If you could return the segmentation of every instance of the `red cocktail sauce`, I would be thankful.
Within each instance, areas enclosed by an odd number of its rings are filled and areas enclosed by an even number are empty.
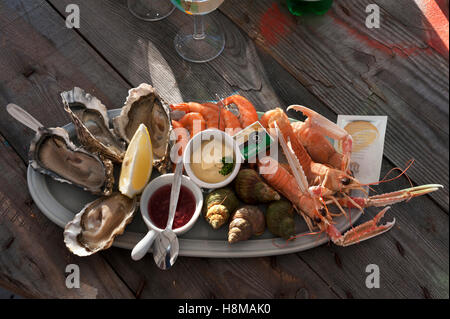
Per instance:
[[[163,186],[154,192],[149,201],[148,208],[149,216],[155,226],[161,229],[165,229],[168,219],[169,208],[170,202],[171,184]],[[196,209],[196,201],[194,196],[190,190],[181,184],[180,192],[173,224],[173,229],[179,228],[187,224],[192,217]]]

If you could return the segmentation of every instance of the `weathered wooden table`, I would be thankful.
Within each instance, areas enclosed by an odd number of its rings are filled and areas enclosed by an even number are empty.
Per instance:
[[[126,0],[1,0],[0,5],[0,285],[25,297],[145,298],[449,298],[449,162],[448,1],[422,0],[336,0],[331,11],[322,17],[299,18],[290,15],[283,0],[227,0],[214,15],[224,26],[227,36],[227,48],[218,59],[206,64],[194,64],[183,61],[175,52],[172,40],[181,24],[192,22],[190,17],[177,10],[164,21],[148,23],[136,19],[126,8]],[[33,134],[8,116],[4,107],[10,102],[19,104],[48,126],[57,126],[70,122],[60,103],[59,92],[78,86],[96,95],[110,108],[121,107],[129,89],[143,82],[152,83],[169,102],[209,100],[237,92],[249,98],[261,111],[295,103],[311,106],[332,120],[339,114],[389,115],[385,145],[382,176],[393,167],[404,167],[409,159],[415,159],[415,164],[407,173],[415,184],[438,183],[445,185],[444,190],[393,207],[386,219],[396,218],[397,225],[387,234],[348,248],[342,248],[329,244],[305,252],[275,257],[244,259],[213,259],[180,257],[173,269],[164,272],[157,269],[150,255],[138,263],[131,260],[129,251],[113,248],[88,258],[78,258],[67,252],[62,239],[62,231],[38,210],[28,193],[26,175],[28,146]],[[81,289],[67,289],[65,283],[65,266],[72,263],[79,264],[81,272]],[[81,28],[72,30],[65,26],[66,5],[77,3],[81,11]],[[378,264],[381,274],[381,288],[366,289],[366,268],[370,264]],[[380,28],[366,28],[366,7],[372,3],[378,5],[381,13]],[[407,179],[403,177],[393,182],[379,185],[378,192],[387,192],[409,186]],[[379,209],[369,209],[359,222],[371,219]]]

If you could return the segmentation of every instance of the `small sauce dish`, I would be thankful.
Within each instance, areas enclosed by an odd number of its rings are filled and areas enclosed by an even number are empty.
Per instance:
[[[151,212],[149,212],[149,204],[154,194],[160,196],[158,190],[172,184],[174,179],[174,174],[165,174],[154,179],[147,185],[142,194],[140,202],[140,209],[142,217],[149,230],[145,237],[135,246],[131,254],[132,259],[137,261],[144,256],[152,245],[158,233],[163,232],[165,225],[161,228],[157,226],[158,222],[161,225],[160,221],[153,221],[150,216]],[[192,216],[187,223],[183,222],[181,226],[173,229],[174,233],[179,236],[187,232],[193,227],[200,215],[203,205],[203,195],[201,190],[188,176],[182,176],[181,187],[184,187],[191,192],[195,200],[195,210]],[[168,188],[167,194],[162,194],[170,199],[170,188]],[[176,225],[176,219],[173,224]]]
[[[188,143],[184,152],[183,159],[184,167],[188,176],[200,187],[208,189],[214,189],[224,187],[232,182],[239,172],[242,161],[242,156],[238,146],[234,139],[229,135],[222,131],[215,129],[210,129],[198,133]],[[220,160],[227,158],[227,164],[225,162],[221,163]],[[225,167],[225,165],[229,165],[230,156],[232,160],[230,164],[234,167],[229,166]],[[223,176],[218,175],[221,171]],[[224,172],[221,168],[225,168]]]

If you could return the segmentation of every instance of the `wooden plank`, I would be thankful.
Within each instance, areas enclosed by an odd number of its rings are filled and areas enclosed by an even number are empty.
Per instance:
[[[63,108],[59,93],[77,86],[81,86],[89,92],[97,96],[109,108],[115,108],[123,104],[129,86],[72,30],[67,29],[62,20],[49,5],[44,2],[26,13],[26,18],[16,17],[13,23],[0,28],[2,39],[0,43],[0,96],[8,103],[15,103],[23,107],[45,125],[50,126],[56,126],[68,123],[70,119]],[[27,160],[29,142],[34,135],[31,131],[20,124],[12,120],[5,110],[6,103],[0,106],[0,131],[24,160]],[[1,9],[0,16],[14,17],[16,14],[7,3]],[[23,6],[27,7],[35,1],[22,1]]]
[[[389,12],[389,18],[397,20],[407,27],[410,32],[415,34],[421,39],[425,39],[428,46],[442,55],[448,58],[449,42],[448,44],[449,28],[449,0],[414,0],[412,6],[410,1],[404,0],[395,1],[395,3],[388,3],[390,0],[380,0],[376,3],[382,7],[388,4]]]
[[[448,246],[448,216],[432,201],[427,197],[413,199],[409,202],[393,205],[384,218],[385,221],[392,221],[395,217],[396,225],[389,232],[367,241],[348,247],[340,247],[330,244],[320,248],[299,253],[299,257],[303,260],[322,276],[337,293],[353,298],[449,298],[448,284],[449,280]],[[367,289],[365,282],[367,276],[366,267],[370,264],[376,264],[380,270],[380,289]],[[406,177],[397,181],[375,188],[383,193],[401,189],[408,184]],[[357,225],[374,217],[381,208],[369,208]],[[385,173],[393,167],[385,162],[381,171]]]
[[[283,1],[264,0],[260,1],[246,1],[230,0],[221,5],[220,10],[244,30],[261,48],[265,50],[316,96],[337,114],[348,114],[389,115],[389,126],[386,138],[385,155],[397,166],[403,167],[410,158],[416,159],[415,168],[410,171],[410,176],[417,184],[440,183],[446,186],[444,191],[431,195],[448,213],[448,101],[448,60],[433,49],[428,43],[428,33],[420,33],[420,29],[405,25],[395,17],[401,7],[403,16],[423,22],[423,17],[417,16],[421,11],[414,8],[414,4],[406,6],[390,1],[354,0],[350,1],[336,1],[331,11],[323,17],[308,17],[296,18],[288,13]],[[381,3],[382,27],[378,29],[368,29],[365,25],[366,16],[365,9],[369,3]]]
[[[45,0],[32,1],[23,1],[5,0],[0,3],[0,11],[2,11],[6,8],[9,8],[15,13],[10,15],[0,15],[0,28],[2,28],[9,24],[13,23],[17,18],[23,17],[26,21],[26,17],[28,13],[37,7],[41,6]]]
[[[60,102],[58,93],[62,90],[71,88],[77,83],[104,97],[100,90],[110,90],[109,96],[113,99],[123,90],[122,97],[127,87],[118,87],[120,80],[82,41],[62,24],[59,16],[45,2],[33,7],[34,1],[13,2],[9,1],[0,7],[0,16],[9,18],[14,22],[1,27],[2,41],[0,51],[0,132],[5,135],[0,137],[0,173],[2,177],[0,188],[0,285],[26,297],[123,298],[132,298],[131,292],[100,255],[85,259],[77,258],[68,252],[63,242],[61,229],[52,223],[37,209],[28,192],[26,178],[26,167],[23,162],[27,160],[28,145],[33,134],[14,121],[6,114],[5,107],[7,103],[14,102],[21,105],[37,117],[40,121],[49,125],[56,125],[68,122]],[[65,283],[65,266],[72,263],[80,266],[81,289],[67,289]],[[14,12],[16,7],[32,8],[24,14]],[[84,73],[90,74],[91,81]],[[18,149],[19,157],[13,149]]]
[[[151,83],[157,88],[163,98],[172,103],[184,101],[205,101],[215,99],[217,95],[223,97],[230,95],[237,91],[250,98],[261,110],[268,109],[273,105],[277,105],[279,101],[268,86],[263,85],[262,74],[258,71],[261,67],[256,50],[251,40],[247,37],[230,21],[219,14],[214,14],[214,19],[223,24],[224,29],[228,30],[226,47],[224,53],[218,59],[206,64],[197,64],[185,62],[176,52],[172,41],[181,25],[193,23],[191,17],[177,10],[168,18],[162,21],[150,23],[136,19],[126,8],[126,0],[117,1],[105,0],[94,2],[84,0],[78,2],[81,12],[81,28],[77,31],[98,50],[102,55],[131,85],[136,86],[143,82]],[[65,17],[65,6],[71,2],[68,0],[56,1],[48,1]]]
[[[299,299],[310,298],[335,298],[339,297],[302,261],[293,254],[275,257],[236,259],[215,259],[180,257],[170,271],[161,271],[155,265],[152,255],[148,255],[138,262],[131,262],[127,251],[116,251],[112,250],[104,253],[110,263],[116,267],[127,282],[140,298],[179,298],[183,299],[214,298],[224,299],[247,298],[295,298]]]
[[[0,186],[0,285],[24,297],[39,298],[132,298],[133,296],[128,288],[120,279],[106,262],[99,256],[84,258],[73,256],[65,247],[62,236],[62,230],[41,214],[28,193],[26,178],[26,167],[18,156],[0,134],[0,172],[2,179]],[[80,272],[80,289],[70,289],[66,287],[66,266],[70,264],[78,265]]]
[[[18,295],[16,295],[11,292],[0,287],[0,299],[22,299],[22,297]]]

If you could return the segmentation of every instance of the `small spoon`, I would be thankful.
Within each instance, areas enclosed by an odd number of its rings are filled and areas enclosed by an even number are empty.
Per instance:
[[[174,179],[171,190],[169,212],[168,221],[165,230],[158,235],[153,245],[153,254],[156,265],[162,270],[166,270],[172,267],[178,257],[179,249],[179,244],[177,236],[173,231],[172,228],[177,206],[180,191],[183,166],[181,155],[178,160],[174,176]]]

